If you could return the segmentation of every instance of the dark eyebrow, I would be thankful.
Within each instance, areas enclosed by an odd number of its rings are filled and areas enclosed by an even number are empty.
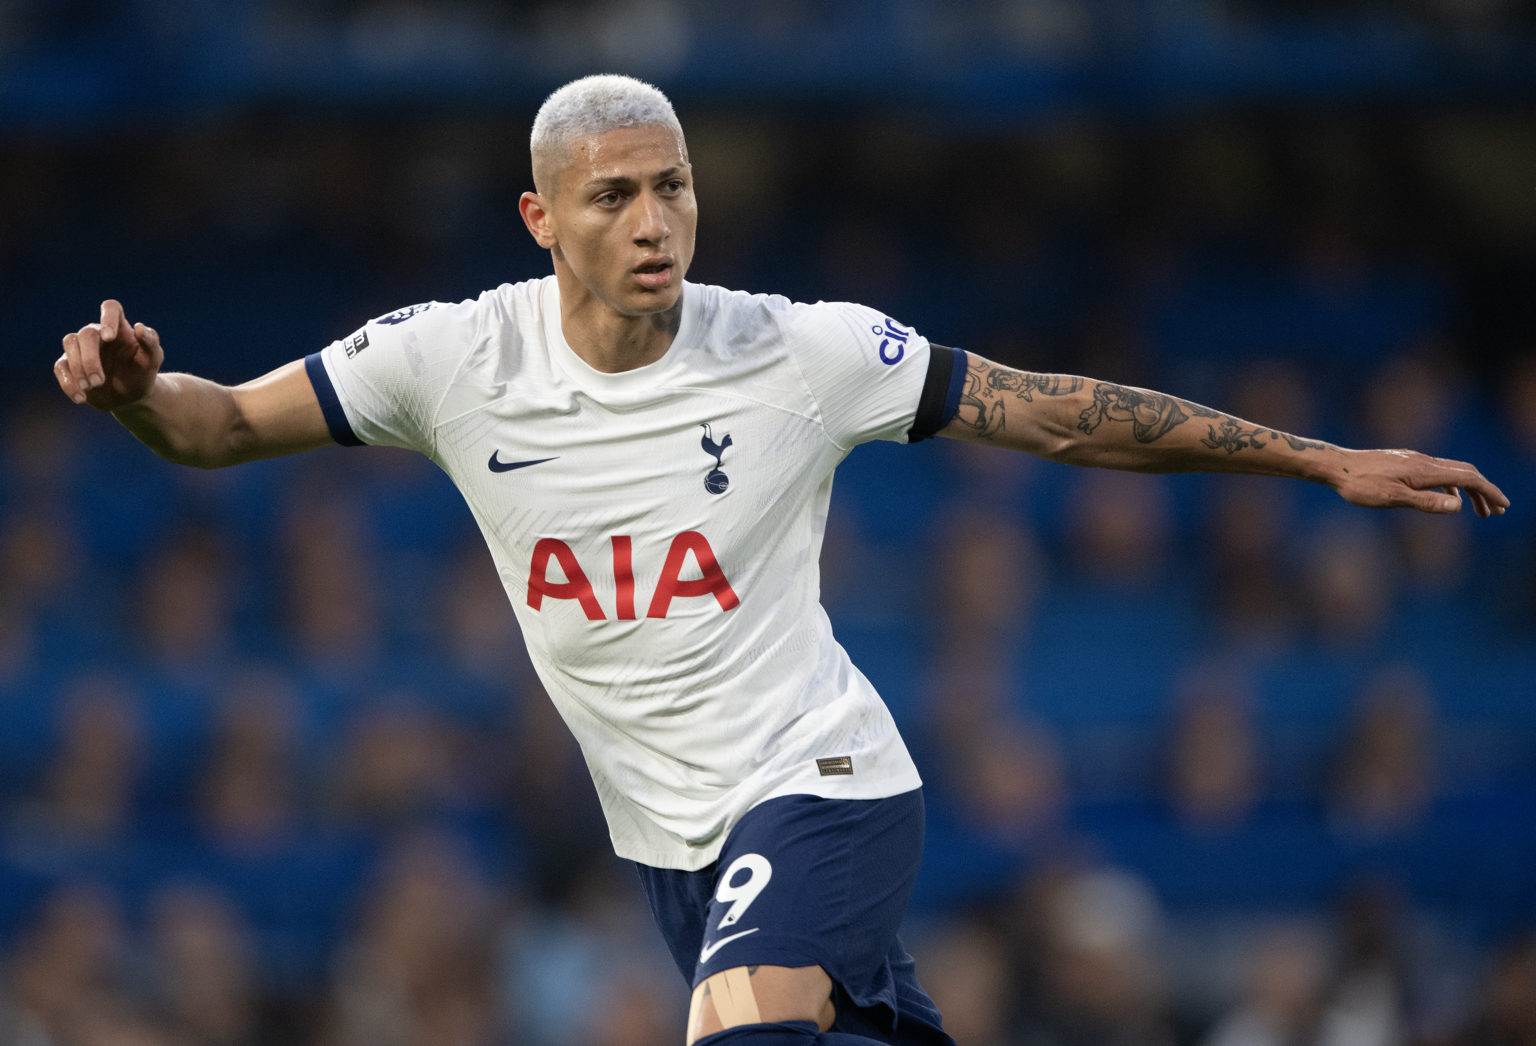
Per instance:
[[[586,184],[587,191],[592,192],[628,187],[635,183],[636,179],[626,176],[617,175],[593,179]],[[666,180],[682,172],[682,167],[674,165],[658,172],[653,176],[655,180]]]
[[[590,180],[585,187],[590,191],[595,191],[603,189],[620,188],[634,184],[634,179],[624,176],[610,176]]]

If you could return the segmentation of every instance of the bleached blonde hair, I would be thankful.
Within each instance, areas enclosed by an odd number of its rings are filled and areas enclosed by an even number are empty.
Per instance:
[[[530,144],[535,185],[542,192],[553,189],[553,172],[568,159],[571,145],[577,140],[618,128],[657,125],[666,127],[675,134],[686,156],[683,131],[671,103],[661,91],[653,85],[626,75],[598,74],[584,77],[566,84],[551,94],[540,107],[533,123]]]

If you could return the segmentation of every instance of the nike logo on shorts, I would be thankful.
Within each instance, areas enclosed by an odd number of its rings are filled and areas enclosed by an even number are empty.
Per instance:
[[[489,469],[496,474],[522,468],[557,459],[554,457],[522,461],[506,462],[499,461],[499,451],[493,451],[488,463]]]
[[[699,960],[700,965],[706,964],[720,948],[733,941],[756,932],[761,928],[752,928],[719,939],[711,944],[706,944],[701,950]]]

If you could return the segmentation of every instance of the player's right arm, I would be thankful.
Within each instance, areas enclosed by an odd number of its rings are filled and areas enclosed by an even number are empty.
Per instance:
[[[116,299],[102,302],[100,320],[64,337],[62,354],[52,368],[61,389],[76,404],[86,404],[108,412],[159,455],[173,462],[207,469],[315,449],[333,442],[321,408],[302,361],[294,361],[243,385],[228,387],[187,374],[161,372],[164,354],[157,332],[142,323],[130,325]]]

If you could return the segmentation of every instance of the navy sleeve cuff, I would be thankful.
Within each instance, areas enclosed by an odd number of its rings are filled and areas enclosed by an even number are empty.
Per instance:
[[[365,444],[354,433],[343,409],[319,352],[315,352],[305,357],[305,369],[313,387],[331,436],[336,443],[346,446],[360,446]]]
[[[913,424],[908,434],[908,442],[917,442],[931,437],[945,427],[955,416],[964,384],[968,363],[966,354],[963,350],[931,343],[928,369]]]

